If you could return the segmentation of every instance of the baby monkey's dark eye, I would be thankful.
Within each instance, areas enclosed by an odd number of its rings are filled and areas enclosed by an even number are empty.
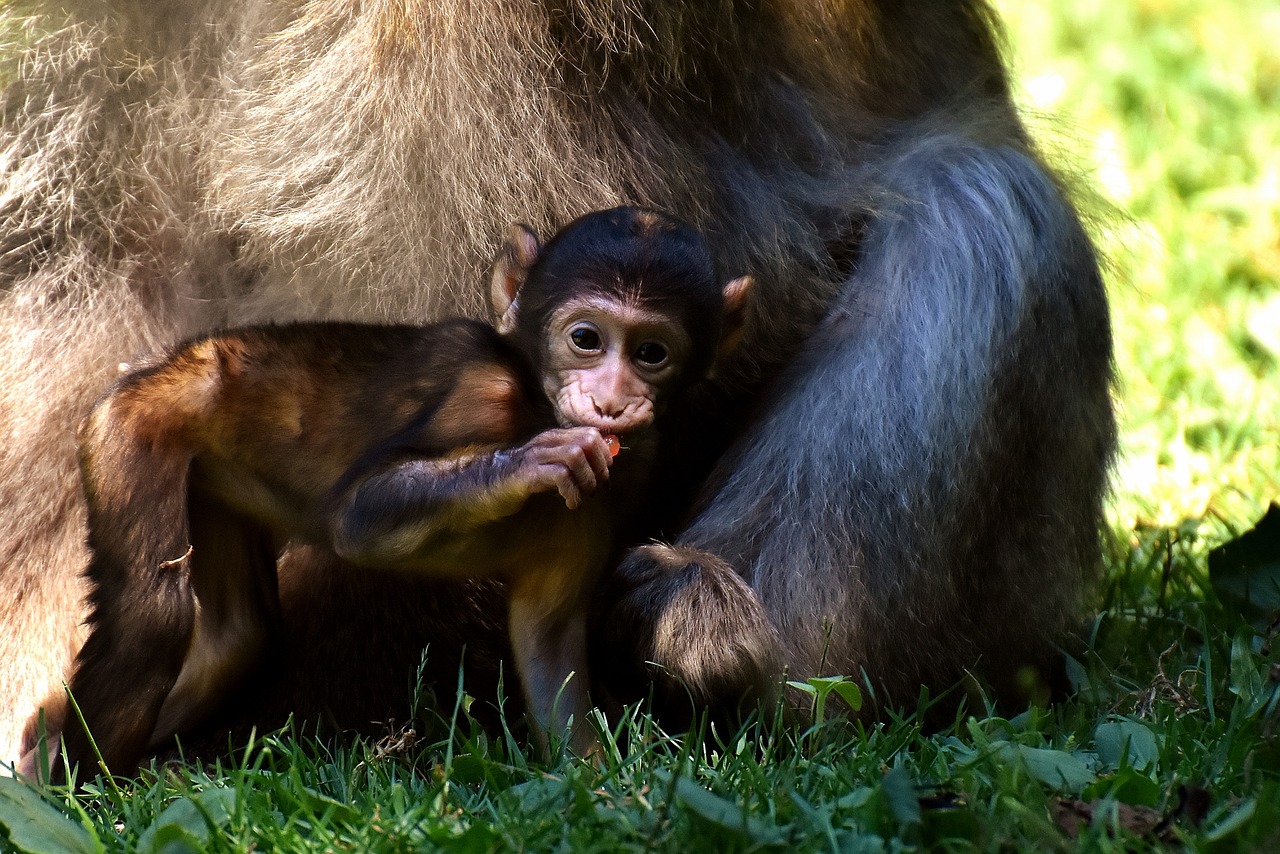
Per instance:
[[[599,333],[589,326],[580,326],[571,330],[569,337],[574,347],[580,351],[591,352],[598,351],[602,345]]]
[[[635,353],[635,358],[643,364],[650,366],[657,366],[665,362],[668,356],[667,350],[663,345],[652,342],[645,342],[638,347]]]

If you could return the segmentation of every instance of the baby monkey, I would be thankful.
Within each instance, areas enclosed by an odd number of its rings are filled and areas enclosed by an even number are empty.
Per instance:
[[[123,376],[100,400],[80,428],[80,461],[88,508],[90,632],[68,686],[108,767],[131,770],[146,751],[202,723],[260,658],[279,623],[275,560],[290,541],[330,549],[348,563],[444,577],[501,576],[508,582],[510,637],[535,738],[545,751],[547,733],[575,723],[570,746],[581,754],[595,749],[586,676],[585,599],[610,552],[612,530],[632,485],[596,494],[609,479],[619,436],[626,447],[617,469],[642,480],[653,465],[653,420],[670,398],[705,375],[739,328],[749,276],[720,284],[706,243],[689,225],[659,212],[623,207],[585,215],[543,245],[530,229],[515,225],[493,268],[491,291],[497,326],[458,318],[423,327],[314,323],[240,329],[196,339]],[[95,764],[86,734],[70,713],[63,738],[72,764]]]

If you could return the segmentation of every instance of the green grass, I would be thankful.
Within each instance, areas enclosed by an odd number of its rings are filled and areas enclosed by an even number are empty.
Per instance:
[[[976,713],[937,733],[923,734],[913,715],[868,730],[837,721],[808,729],[749,725],[739,732],[664,733],[642,713],[618,723],[621,748],[600,771],[573,761],[531,764],[510,740],[485,737],[461,713],[418,741],[391,738],[344,747],[286,733],[262,737],[223,768],[175,764],[78,798],[50,791],[47,802],[0,780],[0,816],[27,816],[9,842],[35,850],[362,850],[706,850],[885,851],[927,846],[944,850],[1132,850],[1174,843],[1196,850],[1280,850],[1280,746],[1275,644],[1218,603],[1207,580],[1207,551],[1249,527],[1280,490],[1280,55],[1280,7],[1263,0],[1151,0],[1024,3],[1002,0],[1022,104],[1051,158],[1086,177],[1120,213],[1099,217],[1098,236],[1110,258],[1123,438],[1109,515],[1113,535],[1098,616],[1074,674],[1081,694],[1065,704],[1010,720]],[[1073,812],[1084,817],[1074,840],[1063,833],[1054,817]]]
[[[1211,529],[1217,536],[1256,516],[1280,489],[1280,185],[1280,7],[1264,0],[1215,3],[1198,0],[1030,3],[1001,2],[1008,24],[1024,102],[1038,130],[1068,150],[1110,201],[1128,216],[1102,229],[1101,240],[1113,262],[1110,293],[1114,310],[1123,440],[1111,517],[1117,531],[1141,525],[1175,525],[1188,518],[1212,517]]]

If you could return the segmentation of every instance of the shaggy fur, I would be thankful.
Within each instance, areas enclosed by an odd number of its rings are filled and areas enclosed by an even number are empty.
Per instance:
[[[642,551],[623,565],[607,654],[648,656],[722,701],[780,675],[866,671],[884,695],[910,698],[919,682],[945,688],[975,664],[1002,691],[1061,637],[1097,564],[1101,499],[1113,442],[1108,315],[1090,244],[1012,112],[988,9],[978,0],[722,0],[310,0],[11,0],[0,13],[0,35],[16,36],[20,56],[0,73],[0,436],[0,758],[28,747],[34,710],[48,701],[51,716],[83,632],[84,512],[75,481],[74,427],[126,360],[219,325],[289,319],[424,320],[483,307],[482,269],[511,221],[549,230],[587,210],[627,202],[672,210],[707,232],[724,270],[752,272],[757,290],[737,354],[705,392],[685,472],[705,472],[721,457],[678,540],[682,563]],[[496,590],[472,586],[444,606],[432,586],[352,573],[324,554],[288,554],[280,590],[289,640],[257,706],[324,712],[355,725],[399,707],[424,642],[449,674],[464,640],[475,671],[491,672],[504,647]],[[674,502],[689,485],[673,477]]]

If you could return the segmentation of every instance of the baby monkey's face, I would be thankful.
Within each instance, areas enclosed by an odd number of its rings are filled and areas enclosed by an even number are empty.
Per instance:
[[[649,428],[666,392],[683,377],[692,345],[691,333],[675,318],[635,300],[625,300],[586,289],[582,296],[569,299],[548,317],[542,357],[544,390],[555,407],[557,420],[561,426],[590,426],[612,434],[625,434]]]

